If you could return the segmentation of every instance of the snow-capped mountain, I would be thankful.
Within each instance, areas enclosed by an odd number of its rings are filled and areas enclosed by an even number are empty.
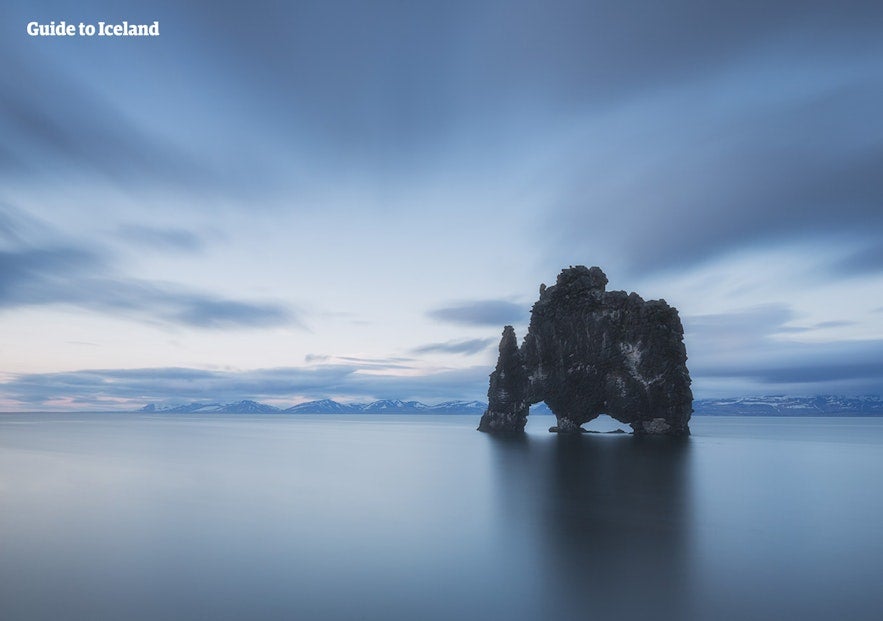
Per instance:
[[[225,404],[217,403],[192,403],[184,405],[164,407],[158,407],[152,403],[147,405],[139,411],[144,412],[171,413],[268,413],[280,412],[279,408],[250,400],[243,400],[238,402]]]
[[[285,410],[285,412],[318,414],[327,413],[355,413],[374,414],[381,413],[410,414],[433,413],[481,413],[488,407],[485,403],[478,401],[449,401],[433,405],[428,405],[418,401],[386,400],[379,400],[369,403],[342,404],[329,399],[323,399],[299,404]]]
[[[479,401],[468,401],[456,400],[454,401],[448,401],[437,404],[433,406],[427,406],[430,411],[441,413],[446,412],[466,413],[471,412],[475,412],[479,414],[483,413],[487,407],[486,403]]]
[[[139,410],[148,413],[275,413],[279,412],[299,414],[480,414],[488,407],[486,403],[479,401],[450,401],[429,405],[416,401],[391,400],[387,399],[366,403],[345,404],[329,399],[322,399],[298,404],[283,410],[273,406],[250,400],[224,404],[216,402],[161,407],[150,403]],[[812,397],[768,396],[694,400],[694,415],[743,416],[808,416],[853,415],[875,416],[883,415],[883,401],[879,396],[847,397],[825,395]],[[545,402],[531,406],[531,415],[552,414]]]
[[[487,407],[486,403],[479,401],[449,401],[433,405],[428,405],[418,401],[380,400],[368,403],[345,404],[329,399],[323,399],[298,404],[283,410],[269,405],[247,400],[229,404],[213,403],[194,403],[183,405],[165,407],[149,404],[141,408],[140,412],[151,413],[270,413],[280,412],[299,414],[341,414],[345,413],[364,414],[415,414],[428,413],[439,414],[450,413],[454,414],[473,413],[481,414]]]
[[[351,405],[339,403],[330,399],[321,399],[323,400],[312,401],[301,403],[285,409],[284,412],[289,413],[313,413],[317,414],[324,413],[348,413],[358,411]]]
[[[847,397],[826,395],[811,397],[769,396],[695,400],[693,406],[695,415],[727,415],[792,416],[857,415],[883,415],[883,400],[878,396]]]
[[[421,412],[427,410],[429,406],[417,401],[385,400],[379,400],[363,405],[359,405],[360,411],[367,413],[380,413]]]
[[[202,403],[194,402],[194,403],[172,406],[157,406],[151,403],[140,409],[141,412],[183,413],[208,412],[216,412],[225,405],[218,403]]]
[[[279,408],[269,405],[249,400],[244,400],[237,403],[228,404],[219,409],[218,412],[225,413],[271,413],[280,412]]]

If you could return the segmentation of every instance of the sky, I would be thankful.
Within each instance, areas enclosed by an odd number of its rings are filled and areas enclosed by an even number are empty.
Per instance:
[[[695,396],[883,394],[883,3],[867,2],[648,1],[262,1],[42,2],[6,0],[0,14],[0,410],[126,409],[142,405],[251,399],[282,406],[325,397],[343,401],[484,399],[503,324],[512,323],[522,338],[539,288],[569,265],[601,266],[615,288],[666,300],[680,310]],[[30,37],[27,23],[161,22],[159,38]]]

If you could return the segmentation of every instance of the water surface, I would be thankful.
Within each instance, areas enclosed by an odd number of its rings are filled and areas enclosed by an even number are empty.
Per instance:
[[[883,578],[883,418],[693,418],[693,436],[685,441],[591,434],[569,439],[546,433],[552,417],[532,417],[525,437],[496,437],[474,432],[477,416],[134,415],[130,414],[48,415],[0,415],[0,619],[304,619],[426,620],[459,619],[878,619],[883,602],[879,587]],[[595,423],[596,428],[614,428],[610,420]]]

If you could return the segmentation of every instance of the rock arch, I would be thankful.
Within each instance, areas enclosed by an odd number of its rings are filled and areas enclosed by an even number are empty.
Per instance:
[[[481,418],[479,431],[523,431],[531,405],[544,400],[557,418],[559,432],[580,432],[580,425],[603,413],[631,426],[637,434],[687,435],[692,407],[692,394],[682,327],[677,310],[662,300],[643,300],[638,294],[605,290],[608,279],[599,267],[576,266],[561,271],[554,286],[541,285],[539,299],[532,308],[529,330],[520,348],[512,325],[504,328],[497,365],[490,377],[488,409]]]

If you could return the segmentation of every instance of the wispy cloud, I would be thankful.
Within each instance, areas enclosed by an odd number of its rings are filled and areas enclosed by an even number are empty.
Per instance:
[[[316,354],[306,354],[305,359],[306,364],[332,366],[351,367],[374,373],[386,371],[413,370],[415,359],[411,357],[401,356],[371,356]]]
[[[195,252],[203,248],[203,241],[199,236],[189,230],[177,228],[165,228],[133,224],[120,226],[116,233],[118,237],[128,244],[146,247],[153,249],[188,252]]]
[[[840,276],[859,276],[883,272],[883,238],[876,243],[859,248],[831,266],[833,274]],[[881,166],[883,166],[883,160],[881,160]]]
[[[0,177],[23,176],[39,178],[70,174],[93,176],[126,184],[169,183],[181,186],[197,183],[206,188],[210,178],[208,171],[182,149],[133,123],[107,99],[100,96],[75,78],[44,62],[39,62],[35,56],[22,50],[14,62],[29,79],[18,80],[9,75],[0,79],[0,127],[4,135],[5,157],[0,157]]]
[[[819,329],[826,329],[831,328],[846,327],[856,325],[857,322],[848,320],[831,320],[819,322],[813,325],[814,328]]]
[[[529,316],[529,309],[526,305],[518,304],[504,300],[474,300],[455,303],[451,305],[430,310],[427,314],[430,318],[446,322],[463,325],[500,327],[506,324],[510,324],[526,322]]]
[[[768,305],[736,312],[684,318],[689,358],[688,364],[694,379],[694,386],[709,396],[717,396],[714,391],[720,380],[731,380],[745,388],[745,379],[763,392],[785,392],[796,387],[817,392],[883,393],[883,340],[877,339],[812,342],[792,340],[787,336],[794,331],[786,324],[794,319],[794,314],[787,305]],[[825,329],[849,324],[849,322],[831,321],[817,323],[799,333],[814,329]]]
[[[551,218],[545,210],[540,216],[547,233],[542,239],[553,256],[611,257],[624,272],[646,275],[698,265],[739,250],[780,245],[784,242],[812,238],[820,245],[853,244],[859,250],[831,268],[838,275],[877,273],[883,268],[883,181],[879,172],[883,164],[883,126],[870,120],[875,108],[883,107],[883,67],[868,55],[846,53],[820,61],[808,29],[761,58],[747,53],[733,57],[733,64],[713,75],[668,85],[660,92],[649,92],[640,105],[624,105],[600,121],[595,121],[576,144],[570,162],[562,162],[561,185]],[[833,29],[824,35],[845,42],[849,31]],[[769,79],[777,82],[775,89],[759,90]],[[794,80],[774,78],[787,72]],[[875,44],[877,59],[883,49]]]
[[[32,226],[26,231],[21,225],[21,215],[10,211],[0,222],[7,238],[6,248],[0,249],[0,309],[53,305],[66,305],[151,323],[165,323],[198,328],[251,328],[290,325],[304,327],[302,317],[292,309],[277,303],[231,299],[192,289],[178,284],[125,277],[114,270],[112,252],[99,246],[88,247],[63,239],[54,245],[40,245],[28,240],[27,232],[38,227]],[[43,231],[40,238],[52,237]]]
[[[842,343],[795,347],[791,353],[794,358],[779,362],[780,366],[771,366],[765,360],[749,365],[723,365],[703,370],[703,377],[743,378],[750,379],[768,386],[783,385],[803,384],[813,386],[815,391],[825,391],[828,384],[859,382],[869,387],[867,392],[879,393],[883,385],[883,355],[877,353],[883,346],[883,340],[858,343]],[[818,362],[826,354],[831,362]]]
[[[485,350],[493,344],[494,339],[469,339],[465,340],[456,340],[437,343],[426,344],[412,349],[413,354],[441,353],[450,353],[467,355],[477,353]]]

